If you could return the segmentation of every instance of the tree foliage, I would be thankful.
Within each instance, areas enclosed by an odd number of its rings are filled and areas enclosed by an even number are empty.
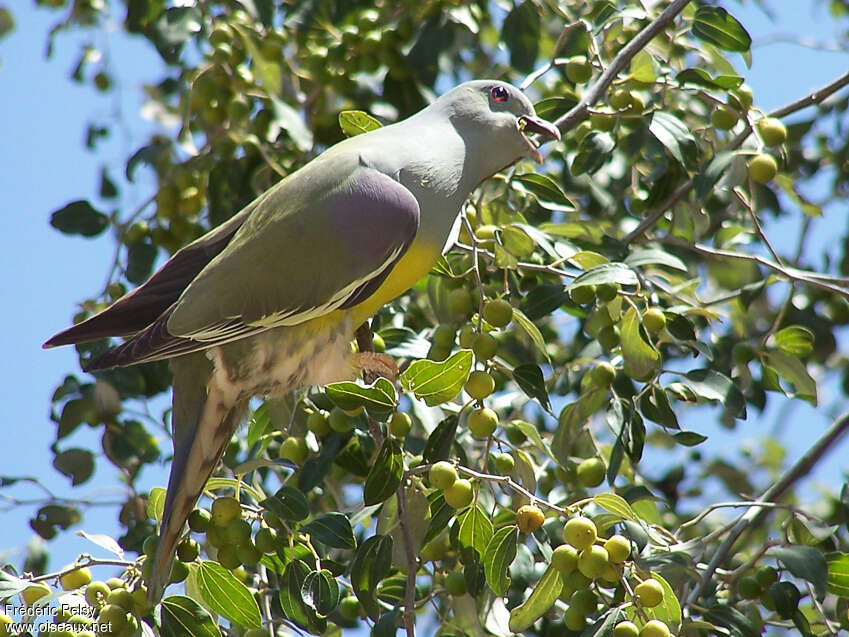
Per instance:
[[[849,625],[849,488],[834,489],[814,508],[798,502],[793,487],[849,425],[841,416],[796,465],[786,467],[780,446],[768,440],[730,464],[698,428],[708,418],[749,435],[747,418],[774,403],[819,403],[830,377],[849,378],[837,342],[849,316],[849,240],[842,234],[840,254],[825,255],[805,239],[826,206],[846,198],[848,76],[769,114],[744,82],[752,41],[744,25],[720,5],[683,0],[650,2],[353,2],[245,0],[126,0],[122,2],[40,0],[65,16],[49,38],[67,29],[104,30],[113,22],[154,46],[167,70],[143,89],[161,129],[127,159],[120,185],[104,166],[97,195],[54,211],[49,223],[60,232],[88,237],[113,231],[119,255],[107,285],[82,303],[77,319],[89,316],[147,278],[161,259],[228,218],[269,186],[335,142],[415,112],[446,87],[471,77],[496,76],[526,87],[541,115],[561,125],[564,135],[540,168],[522,162],[484,183],[465,207],[457,243],[411,291],[380,311],[371,324],[375,348],[396,356],[403,370],[398,381],[340,383],[256,406],[207,489],[217,500],[194,514],[173,575],[186,589],[173,588],[157,609],[146,608],[141,586],[165,492],[135,489],[140,470],[169,456],[154,437],[168,422],[137,407],[170,389],[169,367],[159,363],[66,377],[53,393],[54,467],[77,485],[89,481],[96,461],[113,463],[127,480],[121,538],[91,537],[124,564],[121,584],[102,598],[84,576],[67,583],[104,616],[127,623],[120,634],[258,635],[260,627],[328,634],[367,623],[374,635],[413,634],[481,635],[637,634],[665,634],[757,635],[768,626],[821,635]],[[81,523],[84,506],[49,501],[36,512],[31,527],[46,540]],[[86,46],[72,74],[100,91],[114,91],[107,55]],[[103,213],[144,172],[156,184],[141,207]],[[21,579],[7,569],[0,596],[18,594],[44,569],[30,560]],[[84,423],[103,431],[102,450],[72,447],[73,433]],[[91,123],[86,143],[93,153],[119,122]],[[77,346],[82,364],[106,349],[107,341]],[[708,500],[703,484],[712,478],[732,503]],[[846,20],[846,3],[831,1],[835,20]],[[801,227],[791,241],[777,234]]]

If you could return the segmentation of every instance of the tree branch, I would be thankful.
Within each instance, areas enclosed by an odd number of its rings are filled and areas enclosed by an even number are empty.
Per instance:
[[[849,412],[846,412],[837,419],[805,454],[776,482],[766,490],[760,498],[734,524],[726,538],[714,554],[702,575],[699,583],[688,598],[687,603],[692,604],[701,597],[709,584],[713,574],[721,563],[729,556],[737,540],[747,529],[757,526],[770,509],[760,505],[778,501],[797,482],[809,472],[831,447],[838,440],[849,430]]]

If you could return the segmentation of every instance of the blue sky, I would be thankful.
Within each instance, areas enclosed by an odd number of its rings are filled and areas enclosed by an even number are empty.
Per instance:
[[[106,160],[114,177],[122,175],[124,159],[143,142],[152,126],[137,114],[143,98],[139,86],[160,76],[159,58],[139,39],[127,39],[120,31],[90,35],[100,45],[106,37],[120,90],[105,97],[88,85],[78,85],[68,79],[83,38],[78,34],[59,34],[53,59],[44,60],[46,33],[59,14],[34,7],[32,3],[13,3],[17,29],[0,43],[0,151],[0,191],[4,200],[0,212],[0,234],[6,241],[0,256],[0,289],[6,310],[0,318],[0,350],[7,362],[0,370],[0,431],[9,448],[3,457],[0,476],[37,476],[59,496],[115,499],[120,486],[107,460],[100,458],[96,478],[81,489],[70,489],[69,481],[50,467],[53,426],[48,417],[49,397],[64,374],[77,371],[73,348],[42,351],[40,345],[51,334],[69,324],[77,303],[101,288],[112,258],[113,244],[107,235],[94,240],[64,237],[48,225],[49,214],[74,199],[93,197],[97,190],[100,163]],[[754,67],[746,74],[748,83],[754,87],[758,106],[767,110],[793,100],[843,73],[849,66],[849,54],[818,51],[793,44],[776,44],[754,48]],[[757,40],[769,34],[788,33],[823,40],[831,36],[832,23],[822,2],[779,0],[771,4],[780,8],[778,23],[770,24],[751,1],[743,8],[727,4]],[[791,453],[800,453],[834,415],[796,403],[781,434],[790,443]],[[763,420],[751,420],[733,434],[708,426],[713,444],[731,449],[769,433],[780,417],[773,409]],[[86,122],[105,117],[120,108],[126,125],[95,155],[83,149]],[[26,523],[36,507],[24,506],[3,513],[0,548],[23,547],[33,536]],[[79,537],[65,533],[51,543],[52,568],[73,560],[81,551],[102,554],[100,549]],[[91,533],[115,533],[118,528],[115,508],[87,512],[82,528]],[[845,211],[829,211],[811,239],[828,251],[838,248],[830,226],[836,222],[844,232]],[[833,453],[817,479],[833,483],[840,479],[841,463]],[[99,431],[83,429],[68,443],[98,448]],[[25,499],[40,497],[42,492],[23,484],[0,494]],[[140,188],[125,191],[124,211],[143,200],[150,192]],[[145,485],[165,484],[166,469],[142,477]],[[793,225],[777,229],[776,243],[794,238]],[[825,389],[822,404],[831,406],[838,395]]]

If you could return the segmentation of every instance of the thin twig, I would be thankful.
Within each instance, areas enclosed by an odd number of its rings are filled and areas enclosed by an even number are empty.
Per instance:
[[[403,480],[397,489],[398,520],[404,545],[405,556],[407,563],[407,575],[405,591],[405,604],[403,616],[407,637],[415,637],[415,607],[416,575],[418,567],[416,552],[410,533],[407,517],[405,486]]]
[[[797,482],[808,473],[824,455],[849,429],[849,412],[846,412],[837,419],[805,454],[776,482],[766,490],[760,498],[735,522],[726,538],[716,551],[705,569],[699,583],[690,595],[687,603],[692,604],[703,595],[711,580],[713,574],[721,563],[727,558],[740,536],[748,529],[757,526],[769,510],[762,504],[777,501]]]

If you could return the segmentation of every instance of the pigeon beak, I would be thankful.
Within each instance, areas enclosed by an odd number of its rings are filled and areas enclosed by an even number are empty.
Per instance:
[[[541,136],[539,144],[548,139],[561,140],[561,134],[559,130],[554,124],[535,116],[523,115],[517,119],[517,125],[525,140],[529,148],[530,153],[537,163],[543,163],[543,158],[538,149],[538,144],[528,137],[526,133],[534,133]]]

